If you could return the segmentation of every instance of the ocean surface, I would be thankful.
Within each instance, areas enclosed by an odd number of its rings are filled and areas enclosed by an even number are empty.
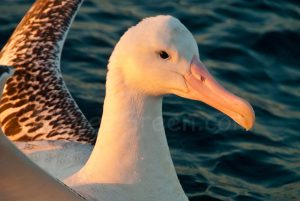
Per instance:
[[[126,29],[145,17],[161,14],[170,14],[179,18],[194,35],[199,46],[200,56],[211,73],[229,90],[250,101],[256,113],[256,123],[253,130],[246,132],[224,115],[204,104],[194,101],[187,100],[174,96],[167,96],[164,100],[164,119],[168,141],[179,178],[191,201],[215,201],[219,200],[240,201],[300,201],[300,195],[300,4],[300,0],[199,0],[149,1],[129,0],[125,1],[111,0],[86,0],[76,18],[67,38],[63,52],[61,67],[67,85],[83,112],[94,127],[98,129],[105,92],[105,78],[107,61],[115,44]],[[12,32],[32,3],[32,0],[0,0],[0,47],[4,46]]]

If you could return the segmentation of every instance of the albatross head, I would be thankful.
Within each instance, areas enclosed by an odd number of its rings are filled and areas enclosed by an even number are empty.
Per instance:
[[[234,95],[223,88],[210,74],[200,59],[197,44],[193,36],[183,24],[175,18],[170,16],[158,16],[147,18],[128,30],[122,37],[116,46],[114,51],[110,59],[109,70],[118,69],[118,73],[121,75],[123,84],[138,91],[148,96],[161,96],[165,94],[174,94],[186,98],[201,101],[215,108],[229,116],[240,125],[248,130],[253,127],[255,116],[252,108],[248,102]]]

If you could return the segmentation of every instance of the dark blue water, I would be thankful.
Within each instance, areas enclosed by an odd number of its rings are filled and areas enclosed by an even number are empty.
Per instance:
[[[98,128],[105,91],[106,64],[112,49],[124,31],[144,17],[160,14],[170,14],[180,19],[193,33],[198,43],[201,58],[214,76],[228,89],[250,101],[256,113],[256,124],[252,132],[245,132],[225,116],[203,104],[171,96],[166,97],[164,103],[164,114],[167,136],[178,175],[185,190],[191,201],[213,201],[217,200],[254,201],[262,200],[281,201],[300,201],[300,49],[300,2],[296,0],[292,1],[243,0],[215,0],[191,1],[187,0],[165,1],[148,1],[86,0],[72,27],[66,42],[62,58],[62,69],[67,85],[84,113],[94,126]],[[0,48],[4,45],[11,33],[33,1],[25,0],[1,0],[0,5]]]

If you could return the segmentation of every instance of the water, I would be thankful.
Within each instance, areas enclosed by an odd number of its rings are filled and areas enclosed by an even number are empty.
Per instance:
[[[250,101],[256,113],[256,124],[252,132],[245,132],[219,112],[201,103],[187,100],[173,96],[166,97],[164,101],[164,116],[168,141],[180,180],[191,201],[213,201],[217,200],[252,201],[264,200],[281,201],[300,200],[300,61],[300,2],[296,0],[292,1],[266,1],[215,0],[191,1],[187,0],[167,1],[148,1],[86,0],[69,33],[62,56],[62,69],[66,83],[84,113],[94,126],[98,128],[105,91],[105,78],[107,61],[114,46],[124,31],[144,17],[160,14],[170,14],[180,19],[193,33],[198,43],[201,58],[214,76],[228,89]],[[0,4],[0,46],[4,45],[11,33],[33,1],[25,0],[2,0]]]

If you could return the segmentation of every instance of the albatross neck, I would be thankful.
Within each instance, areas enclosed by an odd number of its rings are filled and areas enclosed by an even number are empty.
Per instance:
[[[166,193],[171,193],[178,196],[184,194],[178,180],[170,154],[163,125],[162,114],[162,97],[155,97],[145,95],[127,87],[120,74],[110,70],[107,76],[106,91],[102,120],[96,144],[90,158],[84,168],[86,173],[93,175],[91,179],[98,183],[107,184],[123,184],[136,185],[143,189],[148,189],[147,192],[156,191],[162,193],[162,188],[168,189]]]

